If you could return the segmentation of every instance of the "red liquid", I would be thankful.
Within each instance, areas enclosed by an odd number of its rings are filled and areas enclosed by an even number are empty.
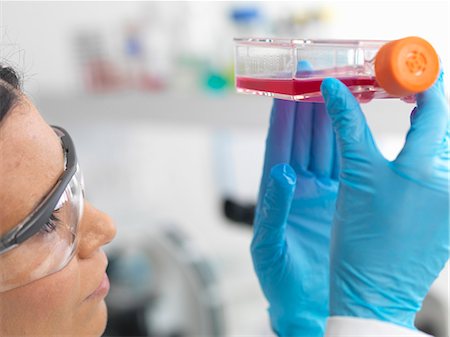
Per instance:
[[[324,102],[320,92],[320,86],[323,79],[259,79],[243,77],[236,77],[236,84],[237,88],[247,92],[251,92],[259,94],[273,93],[275,97],[290,96],[291,99],[314,102]],[[375,98],[391,98],[392,96],[386,93],[377,83],[374,77],[346,77],[344,78],[339,78],[352,92],[360,102],[367,102]]]

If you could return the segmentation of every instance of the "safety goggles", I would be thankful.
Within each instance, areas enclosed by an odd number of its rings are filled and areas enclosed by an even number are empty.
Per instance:
[[[70,137],[64,129],[57,127],[52,127],[60,138],[65,158],[65,170],[50,192],[30,215],[0,238],[0,292],[4,292],[27,284],[61,270],[70,262],[75,253],[77,245],[77,233],[83,210],[84,198],[84,186],[82,174],[77,162],[74,145]]]

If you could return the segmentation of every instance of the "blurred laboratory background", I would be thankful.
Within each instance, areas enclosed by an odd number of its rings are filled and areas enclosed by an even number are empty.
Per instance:
[[[19,2],[1,1],[0,6],[0,59],[16,67],[22,75],[25,90],[49,123],[64,126],[73,136],[85,175],[87,196],[92,203],[112,216],[118,227],[118,239],[108,247],[112,288],[108,300],[110,314],[106,336],[271,336],[266,303],[252,268],[249,247],[252,234],[251,221],[259,183],[271,102],[271,98],[237,94],[234,89],[233,66],[233,37],[282,37],[336,39],[395,39],[416,34],[430,41],[437,50],[446,69],[450,69],[450,10],[448,1],[390,1],[202,2]],[[397,100],[378,100],[362,105],[379,146],[387,158],[394,159],[403,143],[413,105]],[[416,322],[420,328],[439,337],[448,336],[448,269],[435,283]]]

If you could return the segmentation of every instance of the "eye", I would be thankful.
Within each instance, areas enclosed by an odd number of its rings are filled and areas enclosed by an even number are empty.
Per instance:
[[[41,229],[41,233],[50,233],[54,231],[57,227],[60,220],[58,217],[57,212],[58,214],[59,209],[55,210],[54,210],[49,219]]]

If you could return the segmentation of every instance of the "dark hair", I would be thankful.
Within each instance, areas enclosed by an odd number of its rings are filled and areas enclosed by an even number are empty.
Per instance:
[[[18,91],[20,90],[20,81],[18,76],[16,72],[10,67],[5,67],[0,64],[0,123],[8,112],[13,106],[18,101],[19,97]]]

